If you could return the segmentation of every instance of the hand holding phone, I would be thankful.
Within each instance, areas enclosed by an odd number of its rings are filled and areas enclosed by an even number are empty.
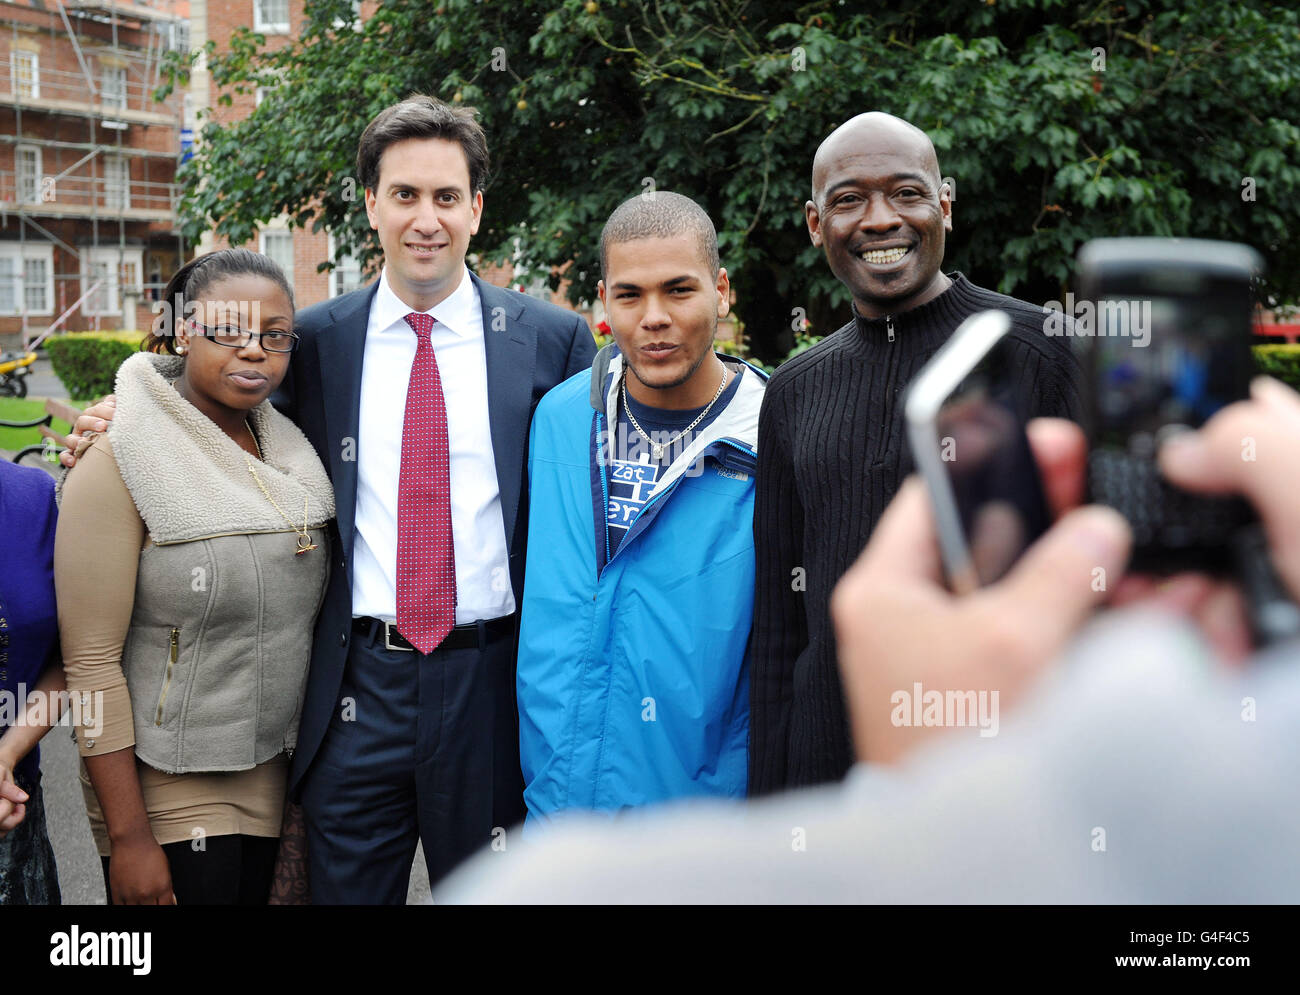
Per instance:
[[[1040,477],[1015,403],[1012,353],[1005,342],[1012,323],[1003,311],[987,311],[969,317],[909,385],[905,408],[908,436],[914,461],[927,485],[933,508],[945,573],[950,587],[957,593],[967,593],[998,580],[1051,523]]]

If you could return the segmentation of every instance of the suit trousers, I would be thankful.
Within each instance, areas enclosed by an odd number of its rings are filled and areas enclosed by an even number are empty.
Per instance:
[[[381,628],[377,637],[355,633],[351,639],[338,703],[319,751],[303,778],[301,794],[306,830],[312,904],[405,904],[417,839],[421,842],[432,885],[468,856],[499,839],[524,817],[523,783],[520,769],[515,681],[516,640],[509,635],[490,642],[481,626],[478,648],[436,649],[430,654],[386,649]]]

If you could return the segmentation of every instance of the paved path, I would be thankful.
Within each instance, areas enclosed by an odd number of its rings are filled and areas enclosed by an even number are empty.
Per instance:
[[[56,856],[63,902],[67,905],[104,905],[105,897],[100,860],[90,832],[78,774],[79,764],[76,745],[68,728],[56,728],[47,735],[42,745],[42,785],[44,793],[48,830]],[[407,900],[408,904],[421,904],[428,900],[430,892],[422,851],[417,849]]]
[[[32,372],[27,376],[28,396],[41,399],[50,398],[65,400],[69,398],[68,392],[64,387],[62,383],[53,373],[48,355],[42,350],[32,367]]]

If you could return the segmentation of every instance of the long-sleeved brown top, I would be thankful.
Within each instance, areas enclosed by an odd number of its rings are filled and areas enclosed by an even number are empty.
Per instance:
[[[69,692],[81,695],[89,707],[100,693],[98,710],[91,708],[77,733],[82,757],[106,754],[135,746],[131,699],[120,662],[132,615],[139,556],[149,543],[145,525],[118,470],[108,438],[100,435],[84,454],[64,485],[55,545],[54,568],[60,632]],[[288,766],[283,754],[250,770],[228,773],[168,775],[136,760],[142,791],[155,839],[161,844],[232,834],[272,837],[279,836]],[[83,763],[81,779],[92,830],[100,855],[110,855],[107,827]]]

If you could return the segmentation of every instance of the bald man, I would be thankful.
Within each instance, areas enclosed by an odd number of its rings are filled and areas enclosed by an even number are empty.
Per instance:
[[[1017,352],[1018,396],[1023,416],[1080,417],[1079,368],[1064,338],[1045,335],[1043,308],[974,286],[962,274],[941,272],[946,236],[953,224],[952,192],[942,179],[934,147],[923,131],[892,115],[874,112],[856,116],[830,134],[816,152],[806,220],[812,243],[822,249],[833,274],[853,295],[851,321],[779,369],[768,385],[760,416],[758,481],[755,510],[756,594],[751,649],[750,793],[757,794],[840,779],[852,765],[853,753],[829,616],[830,590],[863,550],[877,521],[911,467],[904,450],[902,395],[910,380],[969,315],[992,307],[1006,311],[1014,323],[1009,338]]]

